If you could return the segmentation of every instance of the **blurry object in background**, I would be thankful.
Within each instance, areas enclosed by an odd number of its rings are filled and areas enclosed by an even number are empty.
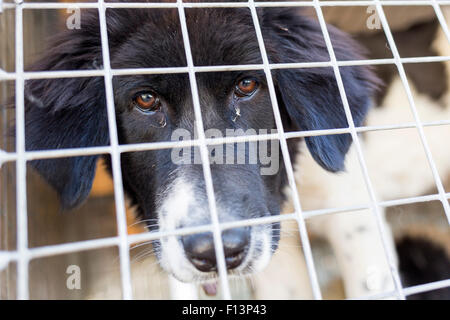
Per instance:
[[[98,160],[97,165],[96,174],[93,183],[91,191],[90,196],[96,198],[103,197],[114,198],[114,190],[112,178],[110,173],[106,168],[103,160]],[[146,232],[145,226],[139,222],[133,209],[127,206],[126,211],[127,216],[128,234],[135,234],[139,233]]]
[[[344,31],[351,33],[370,33],[375,30],[367,26],[373,22],[369,19],[375,18],[376,11],[375,6],[371,6],[367,7],[363,6],[347,7],[343,7],[339,6],[335,7],[323,7],[324,16],[327,21]],[[431,10],[424,10],[420,7],[414,7],[406,14],[403,7],[399,6],[383,6],[387,20],[388,19],[390,28],[393,32],[405,30],[418,23],[426,22],[435,19],[435,13]],[[389,7],[389,11],[385,9]]]

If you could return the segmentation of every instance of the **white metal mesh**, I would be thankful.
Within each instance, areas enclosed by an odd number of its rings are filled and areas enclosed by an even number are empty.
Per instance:
[[[450,0],[396,1],[324,1],[258,2],[186,3],[179,0],[175,3],[109,3],[102,0],[91,3],[27,3],[17,0],[14,4],[0,1],[0,11],[15,10],[15,73],[0,69],[0,81],[15,80],[16,152],[0,151],[0,164],[15,161],[17,185],[17,250],[0,252],[0,259],[8,262],[17,261],[17,297],[24,300],[29,297],[28,270],[30,259],[104,247],[119,246],[123,299],[132,299],[129,248],[132,243],[151,240],[171,235],[182,235],[208,231],[213,232],[222,293],[225,299],[231,299],[220,232],[230,228],[291,220],[295,220],[298,225],[311,285],[315,299],[322,299],[304,219],[322,215],[366,209],[371,209],[376,219],[395,287],[394,291],[381,293],[367,298],[377,299],[393,296],[402,299],[409,295],[450,286],[450,279],[428,283],[403,289],[393,255],[390,251],[379,208],[397,205],[437,200],[442,203],[447,218],[450,223],[449,193],[445,192],[424,133],[424,127],[450,125],[450,119],[423,123],[419,117],[403,65],[405,63],[416,63],[450,61],[450,56],[402,58],[399,54],[382,6],[432,6],[446,38],[450,43],[450,32],[442,14],[440,5],[450,5]],[[28,241],[26,179],[26,163],[30,160],[97,154],[111,154],[117,217],[118,236],[114,237],[29,248]],[[172,231],[127,235],[127,228],[120,158],[121,153],[127,152],[180,147],[196,146],[200,149],[205,181],[212,221],[210,225],[184,228]],[[110,141],[110,146],[36,151],[25,151],[24,102],[24,84],[26,80],[33,79],[79,77],[89,77],[104,76],[105,84]],[[295,212],[288,214],[230,222],[219,223],[207,151],[208,145],[249,141],[270,140],[279,139],[293,198]],[[112,77],[120,75],[153,74],[158,73],[188,73],[190,81],[197,128],[199,135],[198,139],[189,141],[165,142],[119,145],[117,134],[112,83]],[[287,139],[302,137],[350,133],[356,148],[359,162],[370,199],[369,203],[337,208],[303,211],[296,187],[292,165],[287,148]],[[99,10],[103,65],[103,70],[61,71],[24,72],[23,41],[23,9],[54,9],[58,8],[95,8]],[[266,76],[278,132],[274,134],[220,138],[206,138],[203,127],[196,78],[196,74],[203,71],[263,70]],[[178,10],[188,67],[165,68],[111,69],[105,12],[107,8],[174,8]],[[417,128],[438,192],[438,194],[385,201],[378,200],[370,179],[358,135],[363,132],[405,128]],[[349,125],[348,128],[284,133],[272,78],[271,70],[293,68],[312,68],[332,66]],[[210,66],[194,66],[190,46],[184,8],[220,8],[224,7],[244,7],[250,9],[263,62],[256,65]],[[369,126],[355,127],[340,73],[339,66],[394,64],[397,68],[414,117],[414,122],[395,125]],[[260,7],[314,7],[318,18],[331,61],[321,62],[289,63],[273,64],[269,62],[265,47],[256,9]],[[387,39],[394,58],[348,61],[337,61],[321,9],[328,6],[375,6]]]

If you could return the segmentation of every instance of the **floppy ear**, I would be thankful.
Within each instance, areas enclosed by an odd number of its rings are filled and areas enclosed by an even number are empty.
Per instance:
[[[87,78],[44,79],[27,81],[25,89],[26,150],[40,150],[100,146],[109,144],[108,126],[103,76]],[[87,9],[81,11],[81,29],[67,30],[57,35],[48,48],[48,55],[31,67],[33,71],[102,69],[102,54],[98,10]],[[99,156],[84,156],[80,157],[61,158],[31,161],[31,165],[59,192],[62,206],[68,210],[78,205],[89,195],[95,173],[96,163]],[[147,14],[145,10],[137,11],[133,9],[122,9],[118,10],[106,10],[108,37],[111,57],[132,32],[136,31]]]
[[[311,68],[276,70],[274,74],[278,98],[281,107],[285,109],[293,130],[312,130],[342,128],[348,127],[347,121],[334,73],[331,67]],[[270,9],[264,12],[264,25],[267,36],[268,51],[272,62],[278,63],[330,61],[329,55],[318,22],[301,15],[296,11],[281,9]],[[378,81],[367,66],[341,67],[340,71],[355,125],[361,126],[370,104],[370,100]],[[314,159],[325,169],[334,172],[344,169],[345,156],[352,142],[350,134],[333,135],[309,137],[305,138],[306,144]],[[333,47],[338,60],[362,60],[361,47],[347,35],[331,26],[327,26],[333,43]]]
[[[84,78],[43,79],[26,81],[25,90],[25,115],[26,147],[27,151],[98,146],[107,145],[109,141],[103,77]],[[96,163],[98,156],[79,156],[62,158],[35,160],[30,163],[56,190],[60,196],[62,206],[66,209],[73,208],[82,202],[89,194],[95,173]],[[98,32],[94,24],[83,26],[82,30],[73,30],[65,32],[55,40],[47,55],[32,67],[31,70],[70,70],[93,69],[101,58]]]

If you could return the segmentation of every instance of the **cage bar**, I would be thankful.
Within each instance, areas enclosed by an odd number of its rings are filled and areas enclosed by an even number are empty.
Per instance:
[[[383,0],[359,1],[329,1],[255,2],[251,0],[247,2],[185,3],[180,0],[173,3],[111,3],[100,0],[90,3],[52,3],[48,2],[32,3],[17,0],[13,3],[6,3],[0,0],[0,14],[5,10],[15,10],[15,72],[10,72],[0,69],[0,81],[15,80],[16,128],[16,152],[0,151],[0,165],[9,161],[16,161],[17,191],[17,251],[0,251],[1,267],[11,261],[17,261],[17,294],[19,299],[29,299],[28,270],[30,259],[105,247],[118,246],[120,254],[120,269],[123,299],[132,299],[129,246],[140,241],[204,232],[213,232],[221,287],[224,299],[231,299],[221,235],[222,231],[231,228],[292,220],[298,225],[311,285],[315,299],[322,299],[305,224],[306,219],[329,214],[370,209],[376,219],[394,284],[396,290],[362,298],[377,299],[395,296],[402,299],[410,295],[450,286],[450,279],[404,288],[392,254],[389,248],[380,212],[381,208],[397,205],[438,200],[442,203],[448,221],[450,222],[450,194],[445,191],[424,133],[424,127],[450,125],[450,119],[423,123],[419,116],[403,65],[409,63],[442,62],[450,60],[450,56],[401,58],[383,10],[383,6],[412,6],[431,5],[449,43],[450,32],[441,10],[440,5],[450,5],[450,0],[387,1]],[[111,154],[118,234],[119,236],[32,248],[28,248],[27,203],[26,190],[26,162],[32,160],[98,154]],[[195,146],[200,148],[203,169],[211,217],[211,224],[195,227],[133,235],[127,235],[125,206],[120,159],[121,153],[128,152],[180,147]],[[68,77],[104,77],[106,93],[110,146],[55,150],[25,151],[24,83],[30,79],[54,79]],[[295,212],[283,215],[219,223],[207,150],[208,145],[267,140],[279,139],[292,193]],[[166,73],[185,73],[189,75],[197,127],[199,136],[198,140],[119,145],[117,133],[112,82],[112,76],[140,74],[162,74]],[[371,203],[336,208],[306,211],[302,210],[295,181],[292,164],[287,148],[287,139],[331,134],[351,134]],[[99,11],[103,64],[103,70],[78,70],[25,72],[23,52],[23,9],[59,9],[63,8],[93,8]],[[195,73],[238,70],[263,70],[266,76],[278,133],[243,137],[205,138]],[[106,17],[105,13],[107,8],[173,8],[178,10],[186,56],[188,63],[187,67],[168,68],[112,69],[110,63]],[[358,135],[363,132],[405,128],[417,128],[438,192],[437,194],[385,201],[379,201],[371,182]],[[310,131],[284,132],[271,74],[272,70],[294,68],[333,67],[349,128]],[[194,66],[185,15],[185,8],[248,8],[251,13],[263,63],[252,65],[211,66]],[[397,67],[415,122],[384,126],[355,127],[339,69],[344,66],[375,65],[392,64]],[[330,57],[330,61],[301,63],[269,63],[256,9],[265,7],[311,7],[315,9]],[[335,56],[321,8],[332,6],[375,6],[394,58],[347,61],[338,61]]]

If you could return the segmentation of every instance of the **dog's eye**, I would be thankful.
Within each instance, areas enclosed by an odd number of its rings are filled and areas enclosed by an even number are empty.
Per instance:
[[[140,94],[135,98],[135,102],[137,106],[137,107],[143,111],[156,111],[159,107],[160,103],[159,99],[154,93],[150,92],[145,92]]]
[[[255,80],[251,78],[246,78],[239,81],[236,86],[235,91],[238,96],[250,96],[255,92],[258,87],[258,82]]]

